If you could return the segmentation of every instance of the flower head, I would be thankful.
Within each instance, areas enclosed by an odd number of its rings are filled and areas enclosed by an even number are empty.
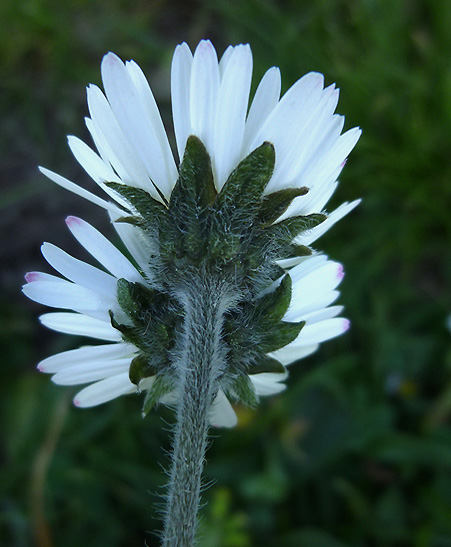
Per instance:
[[[228,48],[219,62],[211,42],[201,41],[193,55],[185,43],[176,48],[172,64],[171,85],[174,128],[179,162],[172,152],[152,92],[140,68],[133,62],[124,63],[110,52],[101,63],[105,94],[94,85],[87,88],[90,117],[85,120],[98,154],[76,137],[69,137],[69,145],[78,162],[109,197],[108,202],[55,173],[41,169],[50,179],[107,210],[134,263],[123,255],[92,226],[71,216],[66,221],[71,232],[104,269],[85,264],[46,242],[42,249],[46,261],[66,279],[34,271],[26,275],[25,295],[43,304],[72,311],[49,313],[40,317],[43,324],[60,332],[89,336],[109,343],[65,352],[43,360],[38,368],[53,375],[54,382],[66,385],[89,384],[74,397],[77,406],[92,406],[138,390],[146,390],[144,414],[156,403],[177,403],[177,369],[173,362],[184,320],[183,292],[189,292],[192,276],[219,278],[230,298],[224,310],[221,337],[226,360],[217,377],[217,394],[210,414],[213,425],[233,426],[236,418],[228,398],[254,405],[260,396],[283,391],[287,365],[317,350],[319,343],[339,335],[349,327],[348,320],[338,317],[342,306],[333,306],[343,274],[342,266],[311,250],[310,245],[359,203],[344,204],[327,216],[323,209],[337,186],[337,178],[361,132],[356,128],[342,134],[344,118],[334,114],[339,94],[333,85],[324,89],[321,74],[309,73],[298,81],[280,98],[280,71],[272,67],[264,76],[249,107],[252,57],[248,44]]]

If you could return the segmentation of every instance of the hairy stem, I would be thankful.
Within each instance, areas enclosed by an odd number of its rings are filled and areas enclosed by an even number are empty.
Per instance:
[[[201,480],[207,444],[207,438],[211,405],[217,393],[217,382],[224,365],[224,356],[220,341],[224,313],[230,300],[223,284],[213,278],[205,276],[192,281],[180,297],[185,309],[185,320],[183,336],[179,350],[178,370],[180,383],[179,388],[180,397],[177,412],[177,420],[174,437],[172,463],[167,501],[167,509],[164,530],[163,543],[164,547],[192,547],[195,543],[198,509],[200,500]]]

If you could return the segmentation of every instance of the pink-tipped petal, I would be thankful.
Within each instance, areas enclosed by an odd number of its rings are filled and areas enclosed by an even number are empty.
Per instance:
[[[24,276],[26,281],[29,283],[37,281],[41,279],[42,279],[42,274],[38,272],[29,272]]]

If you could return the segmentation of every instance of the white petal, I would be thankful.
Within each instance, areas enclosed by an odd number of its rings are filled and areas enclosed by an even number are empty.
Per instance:
[[[118,171],[114,169],[113,162],[118,161],[108,144],[103,135],[96,128],[92,119],[86,116],[84,119],[85,120],[85,124],[88,130],[100,156],[105,164],[109,164],[113,168],[113,172],[118,173]]]
[[[29,298],[41,304],[52,307],[73,310],[90,316],[94,318],[107,321],[108,319],[108,310],[112,310],[117,311],[118,305],[115,297],[109,298],[73,283],[63,280],[58,282],[48,281],[37,281],[31,282],[23,287],[24,294]]]
[[[284,317],[284,320],[294,322],[301,321],[308,314],[327,307],[337,300],[340,294],[340,291],[328,291],[311,301],[308,307],[303,305],[302,302],[293,303]]]
[[[167,156],[167,149],[160,140],[161,136],[161,120],[149,88],[145,89],[141,78],[137,73],[135,64],[131,68],[134,72],[133,79],[122,61],[115,54],[109,53],[103,58],[101,68],[102,78],[106,95],[115,116],[128,141],[143,163],[150,178],[166,197],[170,197],[171,188],[176,176],[172,155]],[[138,78],[140,84],[138,89],[134,80]],[[145,101],[142,99],[145,93]]]
[[[343,116],[333,115],[326,128],[325,126],[322,133],[315,143],[315,148],[301,165],[298,165],[296,171],[293,175],[295,179],[294,185],[305,186],[310,187],[310,192],[304,198],[305,203],[307,204],[303,210],[308,211],[312,209],[311,201],[315,199],[316,194],[323,186],[333,172],[339,173],[343,162],[346,156],[337,157],[333,152],[339,141],[341,132],[345,121]]]
[[[347,157],[356,143],[361,133],[359,129],[355,128],[340,136],[344,121],[343,116],[334,116],[331,124],[325,132],[322,140],[318,142],[316,152],[304,162],[304,166],[296,176],[296,180],[293,186],[307,186],[311,189],[308,194],[298,199],[298,214],[308,214],[322,209],[328,198],[333,192],[333,188],[336,184],[336,180],[344,166]]]
[[[308,194],[296,197],[283,214],[273,223],[276,224],[288,218],[299,215],[308,215],[314,213],[322,212],[327,202],[330,198],[339,183],[335,178],[327,180],[322,186],[317,185],[309,188]],[[298,187],[298,183],[296,182],[290,186],[293,187]],[[336,171],[337,177],[341,169],[341,168]]]
[[[342,134],[336,142],[332,149],[328,158],[328,163],[337,165],[345,161],[348,156],[355,146],[358,141],[360,137],[362,132],[359,127],[355,127]]]
[[[237,417],[228,399],[222,390],[219,390],[217,395],[212,405],[210,412],[209,420],[211,425],[215,427],[225,427],[229,428],[234,427],[237,423]]]
[[[243,141],[243,150],[245,155],[251,151],[249,147],[251,143],[255,138],[258,132],[265,121],[277,104],[280,96],[281,86],[280,68],[276,67],[272,67],[264,75],[255,93],[246,122],[245,131]]]
[[[280,362],[285,366],[287,366],[298,360],[308,356],[315,352],[319,348],[319,344],[315,344],[302,346],[294,346],[292,343],[276,351],[269,354],[268,355],[276,359]]]
[[[117,181],[119,180],[109,165],[105,164],[103,160],[88,146],[78,138],[74,136],[68,136],[68,143],[74,156],[90,177],[96,182],[113,181]]]
[[[327,260],[327,256],[317,252],[313,250],[313,255],[297,257],[290,259],[277,260],[277,264],[286,269],[291,268],[295,266],[299,266],[302,264],[306,264],[311,265],[313,270],[314,262],[311,261],[318,260],[321,256],[320,261],[324,261]],[[291,273],[295,270],[293,269]]]
[[[305,205],[300,209],[301,214],[319,211],[311,206],[318,192],[322,192],[322,187],[329,182],[333,183],[334,179],[330,180],[329,174],[338,166],[328,161],[328,155],[330,149],[338,139],[344,123],[344,118],[339,116],[328,116],[328,124],[321,123],[322,97],[308,120],[306,120],[304,128],[297,136],[298,142],[296,158],[291,158],[292,164],[286,162],[279,175],[285,186],[290,187],[298,187],[305,186],[311,189],[308,194],[299,198],[296,203]]]
[[[62,279],[53,275],[41,272],[37,272],[36,271],[32,272],[28,272],[25,276],[26,281],[29,283],[37,281],[45,281],[60,282],[64,283],[65,280]]]
[[[213,148],[214,128],[214,124],[219,86],[219,70],[216,52],[210,41],[202,40],[197,47],[195,51],[191,72],[190,89],[190,123],[193,133],[200,138],[211,154]]]
[[[120,210],[117,206],[102,199],[65,178],[43,167],[39,167],[40,172],[60,186],[89,201],[108,211],[112,211],[114,213],[120,212]]]
[[[117,278],[124,278],[130,281],[134,281],[143,282],[143,279],[136,269],[124,255],[104,236],[92,226],[86,222],[76,217],[71,216],[66,219],[67,225],[74,236],[84,248],[110,272]]]
[[[87,361],[80,364],[70,366],[58,372],[52,377],[52,381],[56,384],[61,385],[76,385],[89,383],[114,376],[121,373],[128,373],[131,361],[130,358],[100,361],[91,362]]]
[[[349,203],[344,203],[331,213],[329,214],[327,219],[316,227],[301,235],[295,238],[295,243],[302,245],[309,245],[315,241],[331,228],[334,224],[340,220],[355,208],[362,201],[359,199]]]
[[[95,292],[103,294],[115,298],[117,287],[117,279],[114,277],[92,266],[73,257],[64,251],[50,243],[44,243],[41,248],[42,253],[47,262],[61,274],[69,280]]]
[[[303,314],[301,318],[309,324],[315,323],[327,319],[335,317],[343,311],[344,307],[339,305],[333,306],[321,309],[311,312],[307,314]]]
[[[342,265],[336,262],[328,261],[301,277],[300,278],[295,270],[300,267],[296,267],[289,273],[293,280],[292,291],[292,297],[289,309],[284,319],[288,321],[302,317],[309,312],[321,309],[318,303],[322,303],[322,297],[331,294],[341,281],[344,275]]]
[[[325,254],[316,253],[310,256],[303,257],[298,266],[290,271],[290,275],[292,278],[293,282],[295,282],[299,279],[327,262],[328,258]]]
[[[301,262],[302,257],[292,257],[294,258],[284,259],[280,259],[276,261],[277,264],[284,269],[287,270],[296,266]]]
[[[330,86],[324,90],[318,103],[309,120],[299,131],[298,139],[303,143],[295,160],[289,167],[287,177],[288,181],[294,179],[303,167],[309,164],[317,149],[321,152],[324,150],[324,140],[331,132],[335,136],[334,140],[337,139],[343,126],[340,120],[334,121],[333,113],[337,105],[339,92],[334,86]],[[335,126],[339,127],[338,131],[334,132],[332,130]]]
[[[248,375],[253,385],[258,396],[266,396],[271,395],[282,392],[286,389],[286,385],[281,383],[287,378],[288,374],[264,373],[260,373],[258,374]]]
[[[136,386],[130,382],[128,375],[128,371],[100,381],[90,385],[79,392],[74,399],[74,404],[79,407],[85,408],[95,406],[109,401],[125,394],[130,394],[136,392]]]
[[[114,178],[104,179],[109,182],[113,181],[121,183],[127,182],[130,186],[140,186],[135,182],[130,180],[130,177],[112,150],[106,139],[90,118],[85,118],[85,122],[88,129],[97,148],[104,163],[112,167],[113,177]],[[104,183],[101,180],[97,182],[100,187],[121,206],[126,210],[130,210],[130,204],[118,194],[119,193],[111,189]]]
[[[297,265],[291,269],[289,273],[293,283],[300,279],[327,261],[327,255],[315,254],[305,257],[297,257],[296,259]],[[279,286],[284,276],[283,274],[281,277],[277,279],[258,294],[258,298],[273,291]],[[279,260],[278,263],[286,262],[287,261]]]
[[[310,189],[306,195],[296,198],[284,214],[279,217],[278,222],[293,215],[304,215],[322,211],[338,184],[337,179],[344,165],[343,159],[336,163],[335,159],[330,160],[331,150],[339,137],[344,121],[342,117],[334,116],[332,122],[328,128],[323,128],[324,135],[314,143],[316,150],[311,150],[307,156],[303,156],[304,160],[298,167],[298,171],[292,179],[293,174],[286,178],[291,181],[287,186],[296,187],[306,186]]]
[[[178,173],[174,160],[167,136],[160,114],[158,107],[148,82],[140,67],[133,61],[128,61],[125,66],[133,81],[141,99],[144,111],[147,115],[148,122],[156,139],[156,143],[155,147],[160,150],[162,163],[161,168],[161,179],[154,180],[159,188],[166,194],[163,188],[167,188],[168,198],[177,179]],[[155,150],[152,161],[156,161]]]
[[[320,343],[338,336],[342,334],[348,330],[350,325],[349,320],[342,318],[333,318],[311,324],[308,324],[304,326],[299,335],[292,343],[294,347],[299,346],[310,345]]]
[[[114,227],[116,231],[132,256],[140,267],[146,274],[149,279],[149,264],[150,256],[155,253],[155,249],[151,247],[149,239],[141,230],[141,229],[128,223],[122,222],[116,222],[117,218],[110,215]]]
[[[69,334],[88,337],[108,341],[121,341],[122,339],[120,332],[112,327],[109,322],[99,320],[82,314],[61,312],[54,312],[40,316],[40,320],[43,325],[53,330]]]
[[[39,371],[46,373],[55,373],[65,369],[75,364],[86,363],[94,363],[120,359],[126,357],[131,358],[136,351],[136,349],[133,345],[124,343],[115,343],[111,344],[94,346],[85,346],[53,355],[41,361],[38,366]]]
[[[302,305],[301,301],[297,306],[293,304],[293,308],[289,309],[284,318],[284,320],[294,322],[303,320],[303,317],[311,312],[325,308],[329,306],[337,300],[340,295],[340,291],[334,290],[336,291],[328,291],[321,295],[318,295],[316,299],[310,304],[308,308]]]
[[[156,379],[156,375],[144,378],[139,381],[139,390],[141,391],[145,391],[151,389]]]
[[[226,69],[227,66],[233,54],[235,47],[230,45],[227,48],[224,52],[219,62],[220,77],[222,78]]]
[[[219,88],[214,132],[214,150],[212,156],[217,188],[221,189],[228,176],[242,158],[242,141],[244,133],[245,119],[247,111],[252,73],[252,55],[249,45],[241,45],[234,48],[227,63],[221,83]]]
[[[191,70],[193,59],[192,53],[186,43],[183,43],[176,47],[173,58],[171,72],[171,92],[173,119],[175,135],[180,162],[183,156],[187,139],[192,133],[190,118],[190,88]]]
[[[273,143],[276,151],[276,163],[273,175],[266,189],[267,193],[278,190],[287,185],[289,181],[285,178],[289,168],[295,160],[302,145],[302,141],[299,141],[299,128],[307,123],[321,97],[323,86],[323,76],[316,73],[309,73],[295,83],[282,98],[267,119],[258,133],[256,138],[251,146],[252,149],[260,145],[265,140]]]
[[[312,193],[312,199],[308,202],[301,203],[300,198],[297,203],[291,204],[297,206],[295,210],[291,205],[283,216],[290,216],[308,214],[314,213],[319,211],[323,211],[326,205],[338,186],[338,182],[337,178],[343,168],[340,166],[322,186],[314,186]]]
[[[87,89],[88,106],[92,121],[92,125],[94,129],[91,133],[97,146],[108,158],[113,168],[118,174],[123,182],[132,186],[142,188],[149,192],[154,198],[160,200],[158,193],[151,182],[143,162],[130,144],[127,137],[120,127],[105,96],[97,86],[90,85]]]
[[[99,186],[106,193],[125,209],[130,210],[129,204],[116,192],[108,187],[104,182],[122,182],[112,169],[109,163],[100,158],[94,151],[81,140],[74,136],[68,136],[68,142],[74,156],[87,173]]]

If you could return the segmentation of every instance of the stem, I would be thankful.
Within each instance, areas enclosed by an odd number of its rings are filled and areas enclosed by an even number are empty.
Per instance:
[[[195,543],[195,536],[197,524],[197,515],[200,499],[201,480],[206,450],[210,408],[218,390],[218,377],[223,369],[224,355],[220,341],[224,313],[230,300],[227,296],[225,285],[215,278],[204,276],[196,276],[185,289],[180,297],[185,309],[185,317],[184,330],[180,347],[180,358],[178,364],[180,398],[177,410],[177,420],[173,444],[173,452],[163,539],[163,547],[192,547]]]

